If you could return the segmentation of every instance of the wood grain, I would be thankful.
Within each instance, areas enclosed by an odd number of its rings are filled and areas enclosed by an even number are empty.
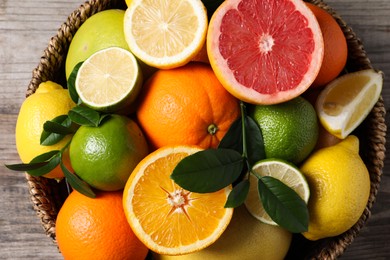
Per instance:
[[[50,39],[72,11],[82,4],[82,0],[0,0],[0,99],[0,245],[0,259],[62,259],[56,247],[45,234],[32,207],[24,175],[12,172],[4,167],[4,163],[14,163],[19,162],[14,139],[14,132],[18,111],[25,97],[25,91],[30,80],[32,71],[38,63],[40,58]],[[388,76],[390,72],[390,0],[328,0],[327,3],[335,9],[352,28],[362,41],[374,67],[381,70],[385,73],[385,84],[382,94],[386,107],[390,107],[390,86]],[[341,259],[390,259],[390,158],[387,153],[381,185],[370,219],[352,245],[347,250]],[[389,113],[385,119],[389,123]]]

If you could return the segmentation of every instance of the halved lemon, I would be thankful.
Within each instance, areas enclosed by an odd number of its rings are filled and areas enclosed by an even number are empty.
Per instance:
[[[186,64],[194,57],[198,54],[205,42],[208,24],[207,11],[201,0],[159,0],[155,1],[145,0],[133,0],[126,11],[124,21],[124,31],[126,40],[132,53],[145,63],[151,66],[162,69],[168,69],[178,67]]]
[[[201,194],[187,191],[175,184],[170,175],[177,164],[185,157],[202,150],[196,147],[188,146],[177,146],[160,148],[143,159],[133,171],[125,187],[123,197],[124,211],[132,229],[137,236],[148,248],[157,253],[168,255],[179,255],[197,251],[210,245],[217,240],[227,227],[232,217],[233,208],[224,208],[231,186],[216,192]]]
[[[90,56],[80,67],[76,76],[75,87],[81,101],[86,105],[98,111],[111,112],[117,112],[126,108],[132,104],[139,93],[142,83],[142,73],[136,59],[132,53],[127,50],[117,47],[111,47],[99,51]]]
[[[310,194],[310,190],[307,182],[304,176],[297,167],[283,160],[275,159],[267,159],[260,161],[253,166],[252,171],[256,174],[260,176],[270,176],[279,180],[292,189],[307,203],[309,199]],[[273,225],[277,225],[268,214],[265,210],[260,199],[258,187],[257,183],[258,179],[253,174],[249,174],[250,182],[251,183],[248,195],[246,199],[245,204],[248,210],[254,217],[263,222],[269,224]]]
[[[362,123],[374,106],[379,99],[383,84],[383,73],[370,69],[364,70],[346,74],[334,80],[328,84],[320,94],[316,102],[316,109],[321,123],[328,132],[341,139],[345,138]]]

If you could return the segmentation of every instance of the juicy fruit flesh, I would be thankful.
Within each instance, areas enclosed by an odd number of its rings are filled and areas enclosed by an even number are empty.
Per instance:
[[[315,44],[313,37],[313,33],[307,26],[307,19],[296,10],[293,4],[289,1],[279,1],[274,3],[283,5],[279,7],[271,7],[265,4],[258,3],[258,1],[242,1],[236,9],[229,10],[223,19],[221,26],[221,33],[219,45],[220,51],[222,55],[227,61],[228,66],[232,70],[237,81],[247,88],[252,88],[259,92],[267,94],[272,94],[276,92],[285,91],[295,87],[302,81],[305,74],[308,70]],[[269,17],[257,15],[256,12],[267,13],[272,12],[274,17],[286,22],[281,27],[281,22],[269,22]],[[290,70],[282,69],[286,67],[294,68]],[[256,17],[256,19],[250,19],[247,17]],[[276,85],[277,89],[269,87]],[[256,8],[252,7],[256,4]]]
[[[137,36],[136,40],[139,47],[141,48],[145,48],[144,51],[155,57],[159,58],[169,56],[173,56],[183,51],[192,41],[195,36],[195,32],[192,28],[196,28],[199,22],[198,19],[194,13],[193,7],[186,1],[178,0],[174,1],[165,1],[163,5],[170,5],[170,8],[162,7],[157,3],[148,6],[147,11],[143,6],[139,6],[134,12],[133,19],[133,34]],[[175,16],[176,13],[187,13],[193,15],[186,15]],[[148,27],[147,33],[145,33],[145,27]],[[167,12],[169,11],[175,10],[175,13]],[[150,45],[151,41],[155,43]]]
[[[194,232],[199,239],[204,239],[211,234],[218,224],[218,222],[208,221],[209,218],[215,217],[219,218],[223,215],[225,210],[220,205],[213,203],[214,200],[219,201],[215,196],[225,198],[224,192],[215,193],[213,196],[198,194],[184,190],[174,183],[174,181],[168,178],[160,179],[156,179],[147,175],[154,174],[156,170],[165,171],[161,169],[173,169],[177,161],[187,156],[187,154],[183,154],[178,153],[156,161],[154,164],[145,169],[142,185],[135,185],[134,197],[139,197],[139,201],[146,197],[148,203],[133,204],[135,213],[140,219],[140,224],[145,228],[145,232],[152,234],[151,237],[156,243],[160,243],[165,246],[174,247],[186,245],[193,243],[192,239]],[[179,229],[186,230],[186,232],[181,232],[179,237],[169,235],[170,229]],[[153,214],[153,222],[157,225],[151,225],[150,220],[149,212],[154,212],[157,207],[159,210]],[[156,190],[151,193],[151,189],[146,188],[149,184],[151,187],[158,186],[161,188]],[[194,225],[194,222],[204,223],[208,222],[208,226],[200,226]]]
[[[213,243],[222,233],[230,221],[233,211],[223,207],[231,187],[212,193],[199,194],[187,191],[175,184],[170,175],[177,163],[185,157],[200,150],[196,147],[180,146],[182,147],[170,147],[162,148],[148,155],[137,167],[131,175],[126,185],[124,193],[124,205],[128,220],[134,231],[151,250],[162,254],[177,255],[197,251]]]
[[[316,108],[318,112],[319,118],[322,124],[327,131],[341,139],[343,139],[351,133],[367,116],[379,98],[383,85],[383,75],[371,69],[368,69],[346,74],[336,79],[326,86],[324,90],[320,94],[316,102]]]
[[[87,103],[98,107],[106,106],[120,102],[132,91],[137,80],[139,71],[136,59],[135,59],[131,53],[123,49],[117,48],[111,48],[96,53],[89,58],[82,66],[79,71],[76,87],[81,99]]]

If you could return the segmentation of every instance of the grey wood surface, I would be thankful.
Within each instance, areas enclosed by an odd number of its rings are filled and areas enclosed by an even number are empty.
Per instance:
[[[12,172],[4,167],[4,163],[15,163],[19,162],[15,146],[14,133],[15,124],[19,108],[25,97],[25,91],[30,80],[32,71],[38,63],[39,59],[51,38],[70,13],[80,5],[83,0],[0,0],[0,127],[0,259],[63,259],[49,237],[46,237],[38,219],[32,207],[25,178],[23,174]],[[332,6],[352,28],[361,39],[370,58],[375,68],[382,70],[385,74],[385,83],[382,95],[385,101],[385,107],[390,106],[390,85],[388,76],[390,73],[390,0],[329,0],[325,1]],[[340,259],[390,259],[390,157],[387,153],[381,186],[368,223],[345,253]]]

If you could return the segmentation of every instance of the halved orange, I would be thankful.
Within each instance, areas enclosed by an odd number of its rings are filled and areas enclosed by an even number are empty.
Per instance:
[[[176,165],[184,158],[201,150],[200,148],[192,146],[169,146],[158,149],[143,159],[133,171],[124,189],[123,201],[125,213],[130,225],[137,236],[149,249],[160,254],[169,255],[179,255],[197,251],[210,245],[218,239],[230,222],[233,212],[233,208],[224,208],[231,187],[227,187],[217,192],[201,194],[187,191],[174,183],[170,176]]]

